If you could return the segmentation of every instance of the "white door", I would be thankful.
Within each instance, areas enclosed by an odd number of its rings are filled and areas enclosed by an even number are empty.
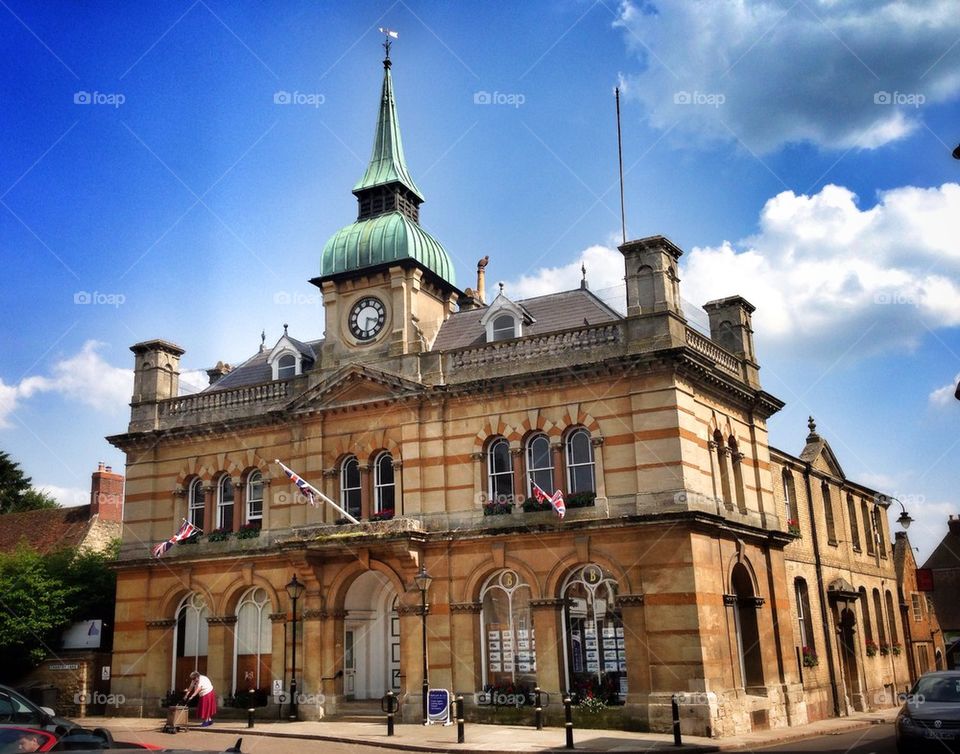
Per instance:
[[[347,628],[345,632],[344,649],[344,692],[348,700],[356,699],[356,672],[355,649],[355,630],[352,628]]]
[[[386,577],[372,570],[358,577],[348,591],[345,601],[347,617],[344,623],[344,692],[348,699],[379,699],[390,689],[399,690],[399,624],[395,610],[396,592]]]

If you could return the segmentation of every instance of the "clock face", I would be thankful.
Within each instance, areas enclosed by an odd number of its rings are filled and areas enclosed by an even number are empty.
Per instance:
[[[377,298],[368,296],[357,301],[350,311],[348,324],[351,334],[359,340],[363,341],[372,339],[381,331],[385,323],[386,310],[384,304]]]

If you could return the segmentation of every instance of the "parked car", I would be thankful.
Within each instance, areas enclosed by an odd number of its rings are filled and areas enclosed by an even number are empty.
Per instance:
[[[19,726],[0,726],[0,754],[28,754],[32,752],[43,752],[50,751],[57,742],[57,738],[54,733],[38,729]]]
[[[0,725],[18,725],[45,730],[56,733],[61,733],[78,726],[74,722],[65,718],[58,717],[52,709],[39,706],[18,692],[8,687],[0,685]]]
[[[898,754],[909,754],[913,752],[960,752],[960,671],[937,671],[927,673],[920,677],[906,698],[896,720],[896,734]]]
[[[152,744],[127,741],[115,741],[110,731],[101,727],[90,729],[76,727],[67,731],[60,736],[51,750],[56,751],[66,751],[113,750],[117,749],[130,750],[163,750],[163,746]]]

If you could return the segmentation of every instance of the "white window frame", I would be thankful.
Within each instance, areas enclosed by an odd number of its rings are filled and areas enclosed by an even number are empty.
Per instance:
[[[514,487],[514,477],[513,454],[508,441],[501,436],[493,440],[490,444],[487,451],[487,464],[488,498],[491,502],[498,502],[495,482],[495,478],[502,476],[509,478],[509,487],[511,491],[508,495],[512,496],[516,494]],[[506,448],[507,457],[510,465],[506,471],[495,471],[494,458],[495,449],[502,446]]]
[[[526,486],[528,498],[533,495],[533,483],[537,474],[546,472],[547,480],[546,486],[542,480],[537,482],[547,494],[553,494],[553,477],[554,471],[553,454],[550,444],[550,439],[545,433],[539,432],[528,438],[526,446]],[[535,466],[534,445],[539,441],[543,441],[546,445],[546,452],[547,466]]]
[[[342,459],[340,471],[340,496],[341,506],[349,513],[359,518],[358,514],[362,509],[362,491],[363,481],[358,458],[352,454]],[[357,468],[357,476],[358,482],[356,487],[347,487],[347,469],[350,464],[356,464]],[[359,501],[358,509],[351,510],[349,504],[348,493],[356,491]]]
[[[268,629],[271,625],[268,617],[273,608],[269,595],[263,587],[256,586],[246,591],[239,601],[235,612],[238,629],[234,637],[233,668],[233,689],[238,690],[238,682],[237,671],[240,643],[240,619],[241,609],[246,605],[252,605],[257,612],[258,619],[257,623],[256,648],[256,669],[255,688],[260,688],[261,684],[260,672],[261,668],[261,657],[265,654],[272,654],[272,645],[268,642],[265,648],[260,645],[263,632],[263,621],[266,616]],[[263,601],[256,600],[257,592],[263,592]]]
[[[262,521],[263,515],[264,491],[264,484],[262,472],[254,470],[250,473],[247,478],[245,499],[246,503],[246,523],[250,523],[254,521]],[[259,503],[259,511],[254,511],[252,507],[252,503]],[[253,491],[259,485],[259,497],[254,496]]]
[[[596,465],[596,459],[590,432],[585,427],[579,427],[568,433],[564,444],[565,448],[567,494],[575,494],[579,492],[597,492]],[[593,483],[591,490],[574,490],[574,469],[588,467],[590,468],[590,475]],[[574,439],[581,434],[586,437],[589,461],[576,461],[573,456],[574,446]]]
[[[376,456],[374,463],[374,470],[375,512],[379,513],[385,510],[391,509],[396,510],[397,503],[396,480],[396,471],[393,466],[393,459],[391,454],[387,451],[383,451]],[[393,492],[393,504],[392,508],[384,508],[383,503],[383,494],[386,489],[391,489]],[[381,464],[385,461],[389,463],[391,475],[390,482],[384,482],[381,471]]]
[[[215,530],[224,528],[224,515],[225,509],[229,507],[231,510],[231,519],[235,513],[235,509],[236,493],[232,478],[228,474],[224,474],[217,483],[217,491],[216,522]],[[231,498],[228,502],[224,500],[224,487],[229,481],[231,490]],[[233,523],[231,520],[231,528]]]
[[[205,495],[201,478],[195,478],[190,484],[188,491],[188,521],[201,530],[204,528],[205,505]],[[198,513],[198,519],[194,516]]]

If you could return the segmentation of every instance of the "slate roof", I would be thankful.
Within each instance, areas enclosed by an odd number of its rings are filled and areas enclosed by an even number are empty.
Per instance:
[[[211,392],[267,382],[272,381],[272,369],[267,360],[271,351],[265,349],[251,357],[223,377],[214,384],[200,392]],[[315,360],[315,355],[324,339],[305,342],[297,341],[287,336],[291,341],[302,346],[301,352]]]
[[[621,316],[586,288],[530,298],[514,302],[525,308],[536,321],[523,327],[524,337],[585,326],[585,322],[592,325],[621,320]],[[485,328],[479,323],[486,309],[478,309],[455,313],[444,322],[432,347],[432,351],[443,351],[486,344]]]
[[[524,336],[541,334],[581,327],[586,323],[593,325],[622,320],[620,315],[587,289],[576,289],[517,301],[536,321],[523,327]],[[486,344],[486,331],[479,321],[487,309],[479,308],[453,314],[444,322],[432,347],[433,352]],[[270,352],[266,349],[251,357],[202,392],[212,392],[268,382],[272,380],[272,368],[267,362]],[[323,339],[304,342],[293,341],[303,346],[302,352],[307,355],[319,352]]]
[[[41,553],[47,553],[63,548],[80,546],[90,528],[90,505],[75,507],[19,512],[0,515],[0,551],[9,552],[14,551],[22,540],[33,549]]]
[[[955,533],[948,530],[947,533],[924,564],[923,568],[944,569],[951,568],[960,570],[960,532]]]
[[[953,631],[960,630],[960,601],[956,598],[960,590],[960,527],[951,527],[954,531],[949,530],[922,567],[934,569],[934,590],[932,594],[935,608],[941,627],[944,631]]]

